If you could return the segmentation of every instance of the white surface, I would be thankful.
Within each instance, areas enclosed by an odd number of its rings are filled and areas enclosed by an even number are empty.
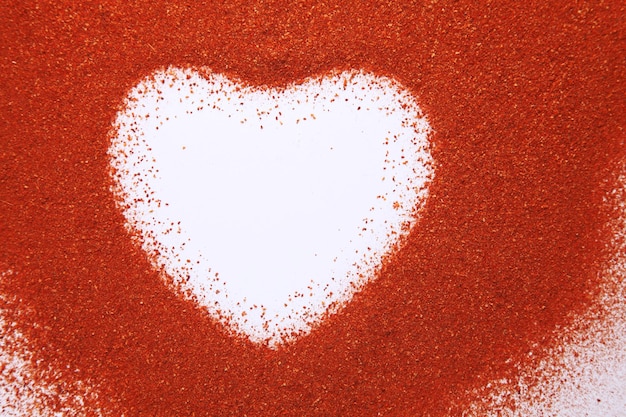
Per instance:
[[[427,197],[427,181],[433,174],[428,142],[429,127],[414,99],[391,80],[355,72],[330,75],[280,90],[255,90],[209,72],[205,77],[191,70],[170,68],[142,81],[130,93],[124,109],[119,113],[110,152],[118,187],[116,192],[130,227],[143,236],[144,248],[175,282],[192,291],[197,301],[232,329],[273,346],[288,339],[291,332],[306,333],[328,309],[348,300],[357,289],[375,276],[383,258],[410,229],[417,219],[417,210]]]

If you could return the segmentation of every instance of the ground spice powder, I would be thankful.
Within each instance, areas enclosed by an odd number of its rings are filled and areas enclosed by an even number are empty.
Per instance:
[[[287,416],[460,415],[471,398],[470,392],[492,379],[515,376],[514,363],[522,363],[530,350],[551,343],[553,333],[593,304],[599,267],[607,255],[609,210],[603,210],[603,196],[614,187],[618,164],[624,160],[624,64],[626,10],[621,2],[504,2],[480,5],[466,0],[419,2],[264,1],[140,2],[4,2],[0,9],[0,134],[0,260],[2,268],[13,272],[2,277],[0,292],[7,325],[24,333],[43,381],[69,387],[81,381],[98,395],[87,397],[77,414],[136,415]],[[206,67],[257,85],[278,86],[331,70],[360,69],[395,78],[414,93],[435,132],[431,138],[438,171],[422,218],[404,246],[383,269],[380,277],[307,337],[275,351],[233,338],[199,309],[170,292],[124,228],[124,220],[112,197],[107,155],[110,125],[128,89],[154,70],[170,65]],[[62,406],[60,398],[47,404],[52,409]]]

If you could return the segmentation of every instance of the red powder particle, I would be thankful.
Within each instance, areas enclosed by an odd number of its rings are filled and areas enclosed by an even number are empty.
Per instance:
[[[108,1],[78,5],[67,1],[41,2],[31,5],[7,0],[0,8],[0,115],[0,265],[13,273],[1,276],[0,294],[5,324],[24,335],[33,358],[33,378],[43,383],[92,391],[78,412],[117,415],[246,415],[250,416],[459,415],[471,399],[468,393],[494,379],[516,375],[512,363],[521,362],[532,345],[551,343],[553,332],[590,307],[596,294],[598,269],[606,256],[608,210],[603,210],[603,196],[615,186],[617,164],[625,158],[624,60],[626,11],[620,2],[578,6],[566,1],[478,4],[470,1],[378,2],[301,1],[169,3],[140,0],[132,3]],[[107,132],[129,88],[156,69],[171,65],[205,67],[259,86],[280,86],[332,70],[360,69],[397,79],[415,95],[435,132],[432,137],[437,170],[420,222],[377,280],[355,296],[352,302],[311,334],[276,352],[235,338],[209,318],[207,314],[169,291],[127,232],[110,190]],[[46,401],[51,410],[64,406],[62,394]]]

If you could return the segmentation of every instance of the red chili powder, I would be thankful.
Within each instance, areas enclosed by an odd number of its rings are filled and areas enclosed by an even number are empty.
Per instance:
[[[392,2],[289,1],[161,2],[95,1],[80,5],[67,1],[25,3],[6,0],[0,8],[1,141],[0,146],[0,262],[14,273],[3,276],[0,291],[7,326],[23,333],[40,371],[35,377],[62,387],[82,382],[99,395],[88,398],[79,414],[140,415],[281,416],[459,415],[472,397],[468,393],[491,380],[515,375],[514,363],[522,362],[533,346],[549,346],[553,333],[590,307],[596,294],[598,269],[606,255],[608,210],[602,210],[602,196],[613,187],[617,162],[625,158],[624,52],[626,35],[624,3],[574,4],[570,0],[481,4],[472,1]],[[172,293],[128,234],[111,194],[107,153],[111,123],[129,88],[154,70],[169,65],[206,67],[260,86],[278,86],[332,70],[361,69],[397,79],[415,95],[435,132],[431,138],[437,171],[422,218],[404,246],[383,269],[381,276],[309,335],[276,351],[232,337],[203,311]]]

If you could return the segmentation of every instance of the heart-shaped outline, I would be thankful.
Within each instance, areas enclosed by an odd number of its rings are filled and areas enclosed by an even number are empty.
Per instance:
[[[207,309],[211,315],[228,327],[256,342],[274,347],[308,333],[326,316],[334,313],[360,289],[375,277],[387,256],[400,246],[415,224],[428,195],[428,186],[435,172],[428,139],[431,129],[419,106],[410,93],[394,80],[358,71],[336,72],[309,78],[281,89],[254,88],[203,68],[198,70],[171,67],[144,78],[129,93],[112,129],[110,154],[113,178],[116,184],[113,191],[127,220],[127,226],[149,255],[154,267],[163,271],[166,282],[174,284],[180,292]],[[326,238],[325,242],[346,241],[346,246],[337,246],[329,256],[334,256],[332,269],[319,274],[325,276],[321,283],[314,277],[306,287],[299,288],[277,303],[286,306],[282,310],[251,298],[242,290],[233,289],[219,267],[214,268],[207,256],[220,251],[220,241],[211,249],[195,244],[217,232],[201,223],[190,225],[189,217],[182,218],[170,205],[177,198],[160,193],[158,181],[165,176],[174,176],[171,171],[161,175],[158,163],[177,152],[177,148],[169,143],[179,139],[160,139],[163,126],[173,119],[185,119],[179,128],[184,129],[194,114],[222,114],[227,121],[236,120],[229,127],[246,124],[257,116],[260,124],[259,134],[274,126],[295,125],[307,120],[308,113],[298,114],[305,102],[319,113],[331,112],[323,106],[331,106],[346,119],[360,117],[354,125],[374,136],[382,167],[372,168],[375,188],[366,191],[372,196],[368,212],[360,213],[364,219],[351,227],[355,236]],[[379,127],[367,119],[373,116],[384,117],[381,128],[391,126],[387,132],[377,131]],[[178,210],[199,204],[195,202],[177,205]],[[195,173],[191,178],[207,179],[213,176]],[[186,151],[185,156],[173,157],[174,161],[184,161],[190,153]],[[177,190],[184,187],[179,182],[168,187]],[[246,149],[235,149],[239,160]],[[243,107],[244,100],[260,107]],[[242,243],[246,236],[242,234],[233,239]],[[202,211],[217,211],[214,204]],[[382,212],[384,217],[375,222],[376,214]],[[332,228],[340,229],[345,225],[333,223]],[[152,149],[165,147],[160,154]],[[245,230],[255,228],[253,222]],[[316,141],[326,140],[323,134]],[[273,252],[285,253],[287,248]]]

